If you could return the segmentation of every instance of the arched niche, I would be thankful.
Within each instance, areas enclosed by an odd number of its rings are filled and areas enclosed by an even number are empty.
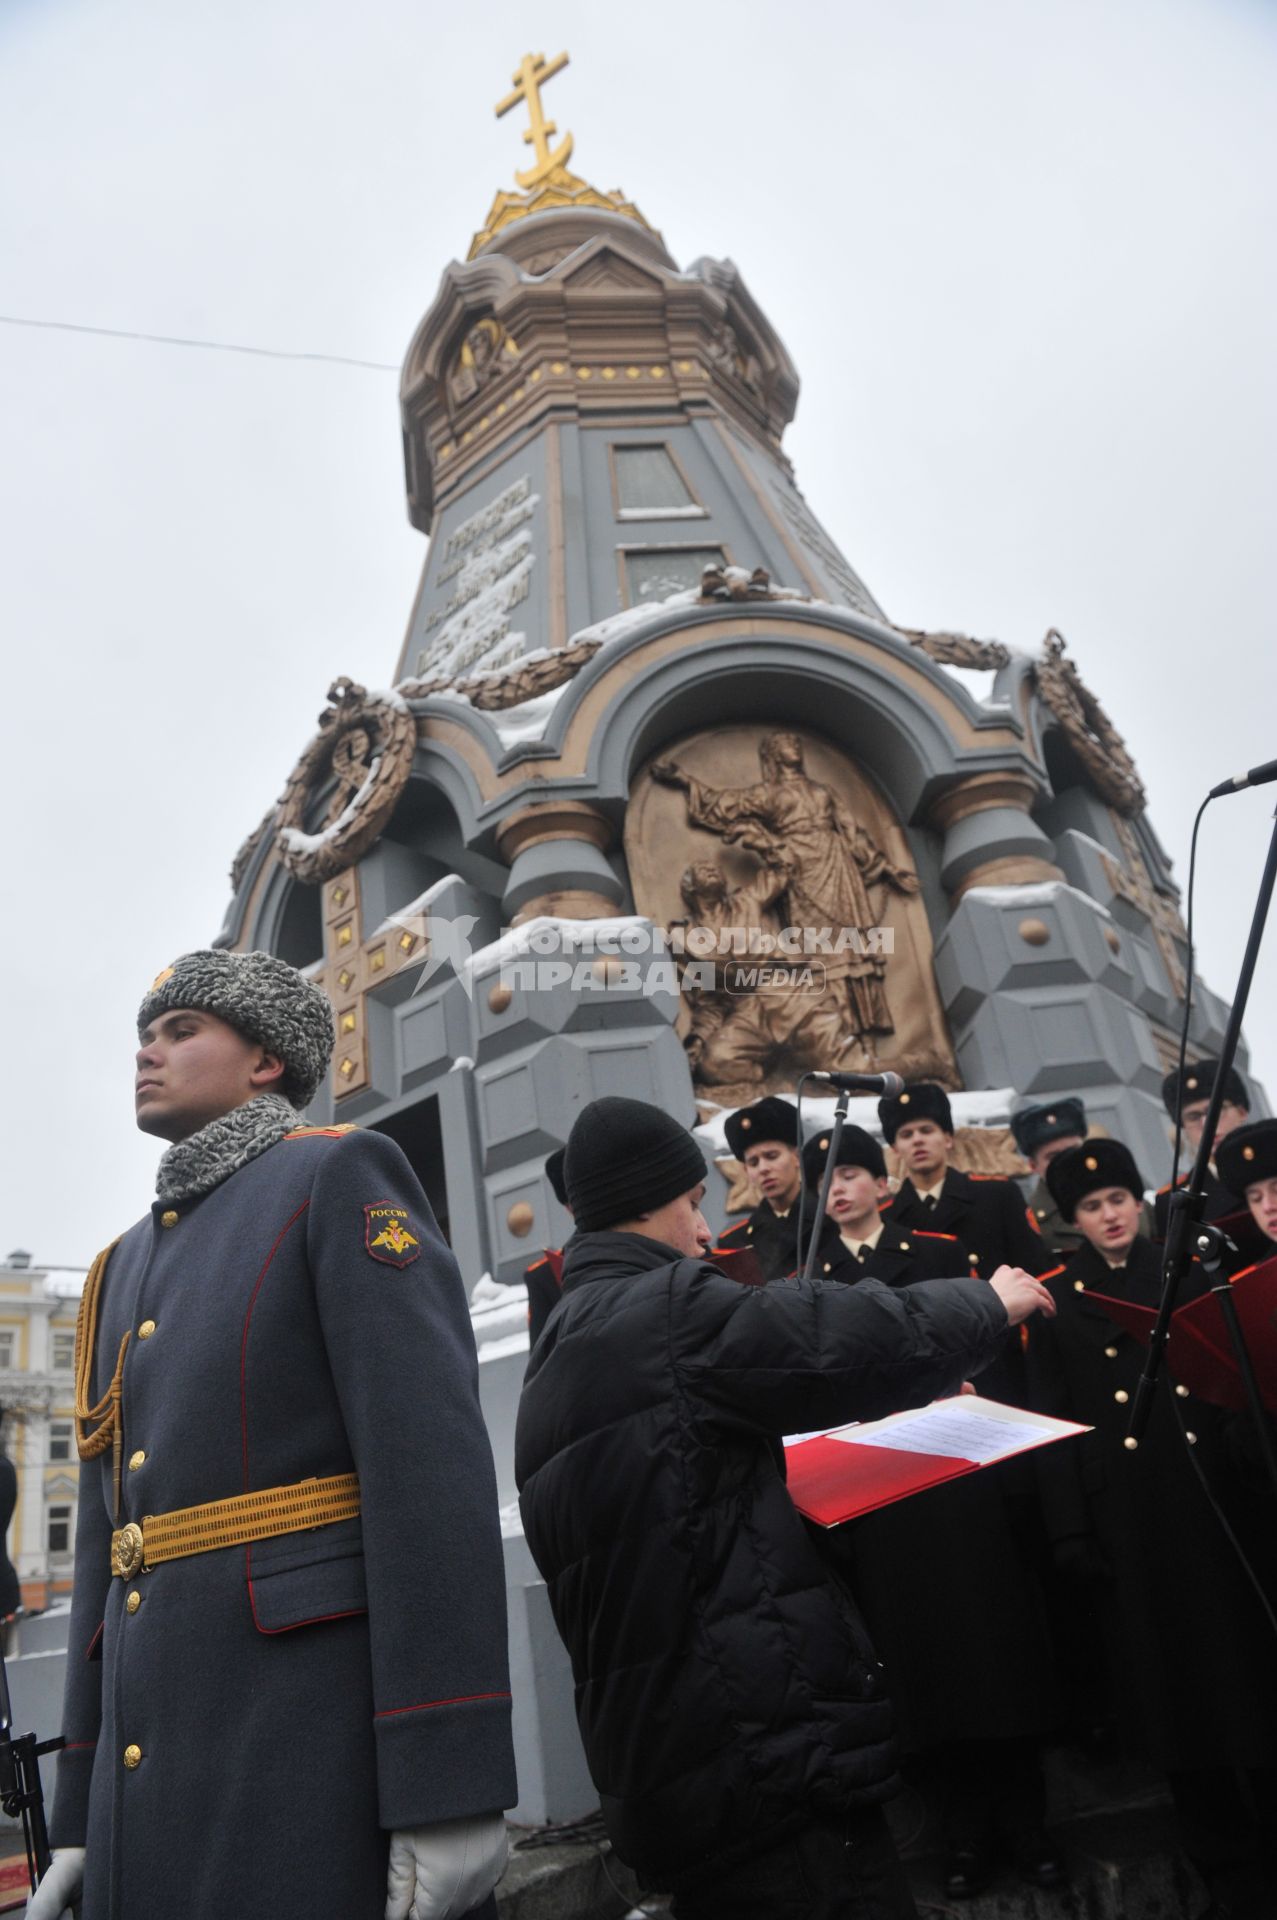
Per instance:
[[[635,770],[625,826],[625,848],[636,909],[675,934],[681,929],[689,957],[712,960],[712,974],[694,966],[685,973],[679,1023],[699,1091],[722,1104],[736,1104],[765,1092],[792,1089],[804,1069],[874,1070],[887,1063],[911,1078],[935,1077],[957,1085],[957,1069],[934,979],[932,934],[910,844],[898,815],[872,774],[835,738],[799,722],[782,706],[766,720],[720,721],[685,734]]]

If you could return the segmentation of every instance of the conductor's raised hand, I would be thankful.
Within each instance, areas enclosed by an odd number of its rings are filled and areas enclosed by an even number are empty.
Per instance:
[[[1037,1311],[1048,1318],[1054,1318],[1058,1309],[1046,1285],[1022,1269],[1003,1264],[996,1270],[989,1283],[1002,1301],[1011,1326],[1019,1325]]]

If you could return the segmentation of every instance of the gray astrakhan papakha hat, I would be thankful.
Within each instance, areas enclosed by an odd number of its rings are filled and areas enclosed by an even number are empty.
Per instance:
[[[332,1006],[323,992],[293,967],[266,952],[234,953],[223,950],[199,950],[183,955],[157,976],[138,1011],[138,1035],[165,1012],[182,1009],[207,1011],[284,1060],[285,1076],[281,1091],[301,1110],[309,1104],[324,1077],[335,1043]]]

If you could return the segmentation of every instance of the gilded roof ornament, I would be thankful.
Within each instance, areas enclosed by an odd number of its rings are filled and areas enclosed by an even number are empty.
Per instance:
[[[483,228],[475,236],[467,257],[474,260],[506,226],[535,214],[566,209],[593,209],[623,216],[650,230],[647,220],[619,189],[602,192],[569,171],[567,163],[573,153],[574,137],[567,131],[555,146],[552,142],[558,130],[555,122],[546,118],[540,90],[569,64],[569,55],[564,51],[548,62],[543,53],[525,54],[512,77],[513,89],[494,107],[498,119],[522,103],[527,105],[530,123],[521,137],[534,151],[533,165],[514,174],[521,192],[498,191]]]
[[[516,170],[516,181],[522,188],[531,189],[541,184],[558,170],[565,167],[573,151],[573,134],[567,133],[557,149],[551,150],[550,137],[557,132],[556,123],[545,120],[541,97],[541,87],[570,63],[566,50],[547,63],[544,54],[525,54],[513,78],[514,88],[495,108],[496,117],[501,118],[522,101],[527,103],[531,125],[522,135],[524,143],[532,145],[535,153],[535,165],[523,173]]]

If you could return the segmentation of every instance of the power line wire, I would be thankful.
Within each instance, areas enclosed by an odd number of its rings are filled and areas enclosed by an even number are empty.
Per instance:
[[[303,352],[114,328],[55,320],[0,314],[0,324],[31,329],[61,331],[94,336],[300,362],[322,363],[376,371],[399,372],[398,366],[390,363],[380,363],[347,356],[315,352]]]

